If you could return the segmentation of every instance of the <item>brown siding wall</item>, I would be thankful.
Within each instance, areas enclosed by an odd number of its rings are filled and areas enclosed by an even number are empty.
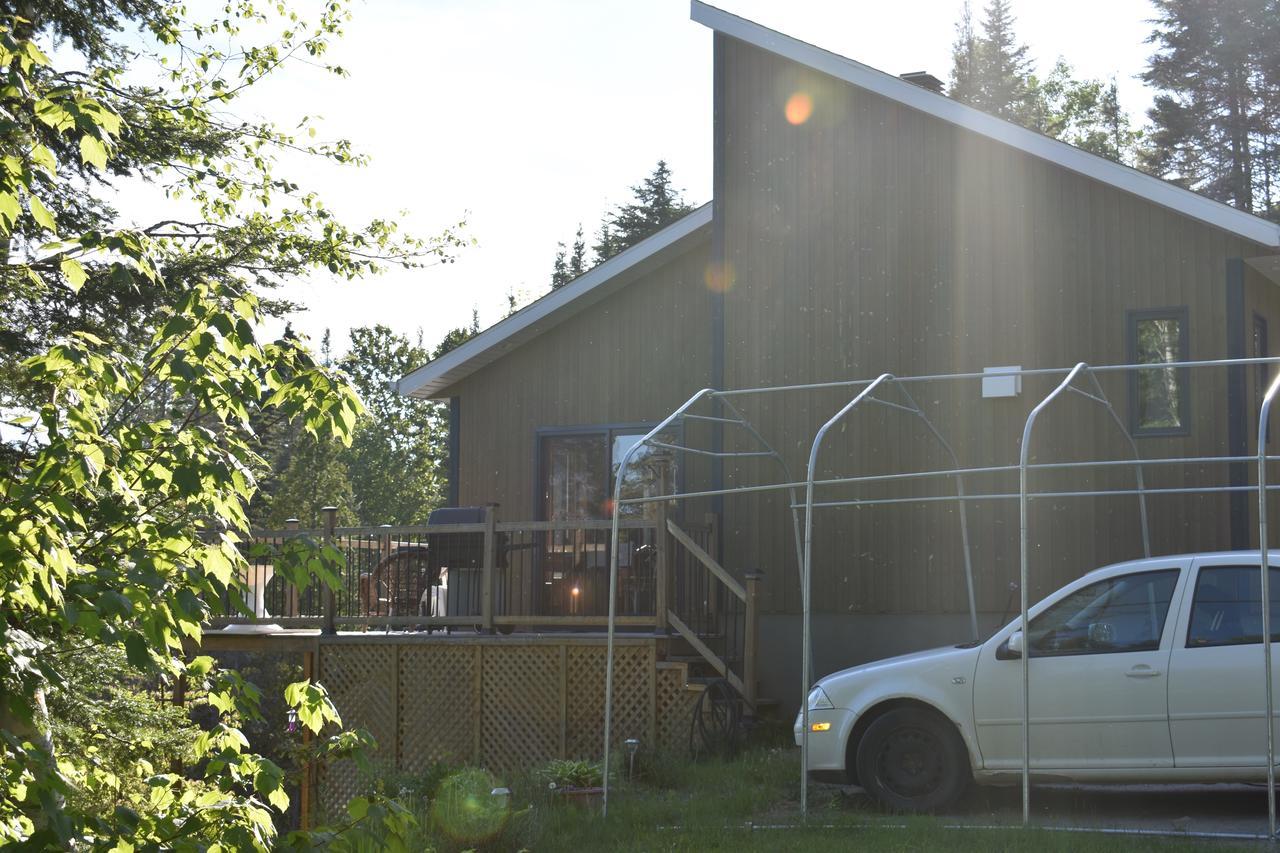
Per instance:
[[[725,298],[727,388],[862,377],[960,372],[1010,364],[1035,367],[1126,362],[1126,310],[1187,306],[1192,359],[1226,357],[1226,259],[1263,253],[1265,249],[1137,198],[719,35],[726,88],[716,96],[724,140],[722,200],[727,260],[735,278]],[[966,609],[954,504],[830,510],[817,515],[814,607],[833,613],[956,612]],[[1086,570],[1141,554],[1135,499],[1042,501],[1033,514],[1033,599]],[[931,413],[967,467],[1015,463],[1026,411],[1052,387],[1050,380],[1027,380],[1021,398],[984,401],[978,382],[911,386],[911,394]],[[856,475],[946,466],[921,427],[902,414],[882,409],[858,413],[832,437],[821,467],[824,476]],[[798,585],[785,500],[731,497],[726,504],[726,549],[730,565],[763,569],[768,575],[766,607],[778,612],[798,612]],[[1101,408],[1077,396],[1053,408],[1033,439],[1040,462],[1128,455],[1128,444]],[[970,505],[979,608],[1000,612],[1017,575],[1017,503]],[[1150,498],[1153,553],[1226,547],[1226,499],[1216,497]],[[802,393],[741,401],[799,473],[817,425],[853,394]],[[1225,370],[1194,372],[1189,437],[1138,439],[1143,457],[1226,453],[1227,408]],[[1038,485],[1072,488],[1119,486],[1132,482],[1130,472],[1105,475],[1039,476]],[[1153,470],[1148,485],[1169,487],[1225,479],[1224,465],[1213,471]],[[797,90],[813,97],[813,115],[795,127],[784,118],[784,103]],[[1127,380],[1112,376],[1102,386],[1127,424]],[[1017,491],[1016,476],[972,481],[968,487]],[[767,476],[745,466],[725,473],[730,484]],[[888,496],[888,490],[863,489],[863,497]],[[1280,318],[1271,327],[1280,347]]]
[[[709,298],[703,281],[709,253],[705,239],[610,297],[576,315],[454,386],[447,393],[460,397],[459,501],[463,506],[498,502],[500,519],[527,520],[535,518],[536,432],[539,428],[659,421],[708,381],[710,342],[708,336]]]

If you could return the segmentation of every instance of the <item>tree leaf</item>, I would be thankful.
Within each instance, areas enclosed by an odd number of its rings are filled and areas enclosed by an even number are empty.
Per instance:
[[[78,292],[87,279],[87,274],[82,264],[74,259],[69,258],[61,260],[60,268],[68,283],[72,290]]]
[[[100,140],[90,135],[86,134],[81,136],[79,145],[82,162],[90,164],[101,170],[105,170],[107,161],[107,151],[105,146]]]
[[[33,218],[42,227],[56,234],[57,228],[56,220],[38,197],[32,195],[28,197],[28,208]]]

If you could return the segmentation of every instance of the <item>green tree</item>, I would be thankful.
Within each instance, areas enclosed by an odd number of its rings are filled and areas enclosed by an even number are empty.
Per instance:
[[[1116,81],[1077,79],[1068,63],[1060,58],[1049,76],[1037,86],[1039,121],[1042,132],[1080,148],[1119,162],[1131,162],[1142,133],[1133,128],[1128,115],[1120,106]]]
[[[391,221],[352,228],[277,169],[276,157],[286,149],[348,163],[357,160],[345,142],[312,145],[265,123],[243,122],[232,113],[235,101],[297,53],[319,63],[347,16],[340,2],[325,3],[310,26],[285,6],[232,3],[207,22],[192,19],[180,3],[105,1],[85,4],[30,3],[0,20],[0,245],[3,404],[19,406],[0,466],[0,764],[0,846],[201,849],[267,850],[276,844],[270,813],[287,807],[282,768],[247,749],[240,725],[258,715],[260,692],[233,671],[217,669],[209,657],[186,658],[184,642],[199,642],[207,617],[242,597],[247,510],[263,466],[253,425],[261,416],[279,417],[319,442],[350,441],[363,408],[341,375],[316,362],[298,339],[261,342],[256,329],[276,307],[259,295],[289,277],[320,271],[353,278],[389,263],[418,264],[445,257],[455,238],[424,242],[398,235]],[[190,744],[193,763],[185,774],[145,764],[146,734],[124,730],[132,790],[112,763],[75,746],[74,734],[50,721],[49,709],[81,699],[70,660],[86,648],[114,654],[141,676],[168,684],[185,677],[213,719]],[[333,730],[338,714],[319,684],[289,684],[285,699],[319,738],[320,758],[358,748],[368,737]],[[120,227],[107,201],[112,183],[137,177],[161,183],[175,200],[161,221],[142,228]],[[313,575],[334,584],[341,553],[297,539],[273,558],[277,573],[305,588]],[[399,832],[408,825],[402,809],[379,801],[336,831],[355,834],[372,822]],[[154,64],[167,69],[155,83],[130,84],[129,70]],[[128,805],[108,811],[93,805],[121,795]],[[40,45],[60,44],[57,69]]]
[[[571,249],[567,251],[563,242],[557,244],[557,251],[554,263],[551,284],[552,289],[557,289],[582,275],[587,269],[585,256],[586,248],[582,225],[579,223]]]
[[[653,172],[639,184],[631,188],[633,200],[617,206],[604,216],[593,250],[595,263],[598,264],[645,239],[693,210],[695,206],[685,201],[681,190],[674,187],[670,170],[665,160],[659,160]]]
[[[952,50],[952,67],[948,89],[949,97],[966,104],[974,105],[978,96],[978,91],[976,78],[978,62],[978,43],[973,27],[971,3],[965,0],[962,6],[961,16],[956,25],[956,38]]]
[[[396,392],[395,381],[429,360],[425,348],[381,324],[350,331],[350,347],[341,365],[366,404],[366,414],[358,421],[351,446],[343,452],[360,520],[367,525],[424,523],[431,510],[443,502],[447,470],[447,419],[439,403],[407,397]]]
[[[267,501],[266,526],[281,530],[288,520],[296,518],[304,528],[320,528],[324,523],[322,509],[332,506],[337,508],[336,523],[343,526],[360,524],[356,497],[342,444],[333,440],[317,438],[298,431],[286,449],[288,454],[281,466],[274,492]]]
[[[1231,0],[1214,4],[1184,0],[1155,0],[1155,27],[1147,41],[1157,47],[1142,78],[1159,92],[1149,113],[1152,128],[1143,160],[1147,170],[1238,208],[1280,219],[1280,109],[1280,4],[1273,0]]]
[[[1036,93],[1033,64],[1028,56],[1028,47],[1018,42],[1014,28],[1015,20],[1008,0],[991,0],[984,11],[981,36],[974,36],[969,5],[965,4],[957,30],[957,40],[953,46],[953,67],[949,96],[1002,118],[1028,126],[1036,125]]]

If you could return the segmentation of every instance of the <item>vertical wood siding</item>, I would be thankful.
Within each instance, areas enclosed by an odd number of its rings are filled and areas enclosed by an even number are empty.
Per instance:
[[[1053,366],[1126,361],[1126,310],[1188,306],[1192,359],[1226,357],[1226,258],[1262,254],[1264,248],[726,37],[718,54],[727,66],[717,106],[726,123],[723,174],[726,256],[736,278],[726,297],[726,386],[739,387],[875,376],[974,371],[993,365]],[[819,610],[841,613],[960,612],[966,608],[955,506],[939,504],[823,511],[816,518],[814,601]],[[1033,598],[1100,564],[1141,555],[1135,498],[1044,500],[1033,510]],[[978,383],[910,387],[912,395],[935,419],[967,467],[1016,463],[1023,418],[1054,383],[1027,379],[1020,399],[983,400]],[[861,410],[836,432],[822,456],[821,476],[872,474],[947,466],[921,426],[899,412]],[[800,606],[785,500],[753,497],[726,503],[727,562],[767,571],[766,608],[795,613]],[[980,609],[1002,611],[1017,570],[1018,507],[1013,502],[972,504],[970,519]],[[1033,457],[1043,462],[1129,455],[1125,439],[1097,406],[1075,397],[1056,405],[1034,437]],[[1150,498],[1152,549],[1157,554],[1226,546],[1226,500],[1216,496]],[[1191,375],[1191,435],[1138,440],[1144,457],[1226,453],[1226,373],[1201,371]],[[798,472],[817,426],[852,394],[844,393],[803,393],[744,401],[768,438],[786,447]],[[1038,476],[1033,486],[1072,488],[1126,487],[1132,472]],[[1153,471],[1147,479],[1155,487],[1225,481],[1226,470]],[[783,104],[797,90],[813,97],[814,113],[803,125],[788,124]],[[946,493],[947,483],[860,490],[861,497]],[[1127,423],[1127,379],[1110,377],[1103,388]],[[968,487],[1016,491],[1016,476],[970,482]],[[743,468],[726,474],[730,484],[765,475]]]
[[[541,428],[660,421],[696,390],[707,385],[710,344],[708,338],[709,297],[703,280],[708,257],[706,238],[624,287],[621,291],[574,316],[452,387],[447,393],[461,397],[460,454],[460,504],[500,503],[500,518],[526,521],[535,517],[536,431]]]

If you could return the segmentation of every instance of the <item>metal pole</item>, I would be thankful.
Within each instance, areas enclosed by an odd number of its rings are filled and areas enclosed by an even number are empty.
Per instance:
[[[880,385],[893,379],[887,372],[877,378],[819,428],[812,443],[808,462],[804,522],[804,549],[801,576],[802,619],[801,712],[801,819],[807,821],[807,805],[809,718],[808,697],[812,684],[811,627],[811,582],[813,511],[815,475],[818,454],[827,431]]]
[[[609,797],[609,782],[614,661],[615,631],[621,499],[621,489],[630,460],[637,449],[648,442],[699,400],[712,393],[712,389],[702,389],[627,450],[623,457],[616,475],[612,512],[607,635],[604,731],[604,754],[602,764],[602,816],[607,817]]]
[[[1076,365],[1062,382],[1031,411],[1025,423],[1020,452],[1020,489],[1019,496],[1020,518],[1020,628],[1023,639],[1023,648],[1021,658],[1022,680],[1022,820],[1024,825],[1029,823],[1030,788],[1029,783],[1030,743],[1029,664],[1030,651],[1028,607],[1029,546],[1028,529],[1029,504],[1028,493],[1028,471],[1029,447],[1034,424],[1040,413],[1060,394],[1073,383],[1079,373],[1089,368],[1082,362]]]
[[[1145,490],[1143,468],[1143,464],[1135,464],[1135,471],[1139,502],[1140,518],[1142,529],[1144,556],[1150,558],[1151,554],[1148,517]],[[1089,372],[1089,376],[1100,400],[1130,445],[1135,463],[1141,463],[1141,457],[1135,440],[1114,409],[1093,372]]]
[[[1267,497],[1266,439],[1272,403],[1280,387],[1280,374],[1269,387],[1264,398],[1259,416],[1258,437],[1258,495],[1259,517],[1260,579],[1263,644],[1266,725],[1267,786],[1269,838],[1275,839],[1277,827],[1275,781],[1274,708],[1270,614]]]

